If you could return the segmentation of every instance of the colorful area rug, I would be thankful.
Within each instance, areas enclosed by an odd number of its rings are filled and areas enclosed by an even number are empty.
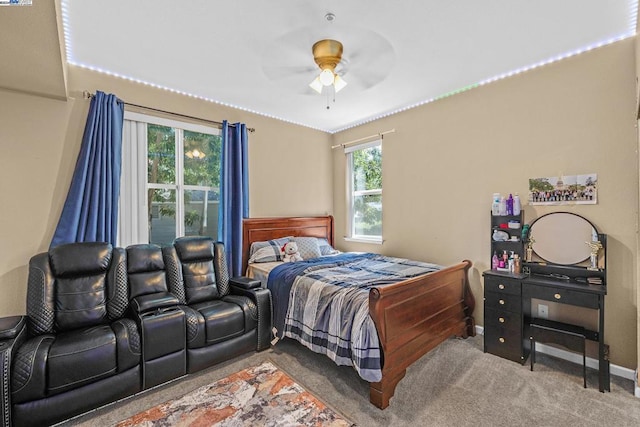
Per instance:
[[[143,426],[147,427],[170,426],[332,426],[352,426],[353,424],[328,407],[271,363],[266,362],[259,366],[246,369],[214,383],[200,388],[180,398],[159,405],[118,423],[116,427]]]

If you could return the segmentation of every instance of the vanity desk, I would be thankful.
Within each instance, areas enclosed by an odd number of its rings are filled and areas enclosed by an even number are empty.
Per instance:
[[[528,276],[522,280],[522,301],[524,322],[529,325],[540,323],[546,323],[560,330],[571,330],[571,326],[557,322],[546,320],[540,322],[535,313],[531,312],[531,299],[537,299],[597,310],[597,330],[593,331],[583,328],[585,338],[598,343],[599,388],[600,392],[610,391],[610,376],[608,347],[604,343],[605,319],[605,308],[606,282],[600,285],[585,283],[587,277],[600,277],[604,276],[604,271],[590,271],[585,268],[561,269],[542,264],[525,263],[530,272]],[[558,277],[548,277],[553,275]],[[604,239],[603,235],[599,236]]]
[[[610,377],[608,347],[604,342],[606,281],[606,235],[598,233],[593,225],[583,218],[571,213],[555,213],[538,218],[531,226],[530,237],[538,243],[545,236],[545,227],[535,227],[536,222],[543,219],[542,226],[554,219],[551,236],[558,238],[558,227],[570,228],[572,234],[576,231],[574,225],[563,221],[586,221],[588,230],[576,237],[582,245],[574,244],[575,248],[583,250],[579,255],[569,256],[564,252],[559,259],[563,264],[549,262],[553,255],[541,244],[537,249],[535,243],[529,244],[529,250],[535,251],[535,262],[524,262],[522,273],[518,274],[492,270],[483,272],[485,288],[485,336],[484,351],[524,364],[528,357],[532,357],[532,370],[535,355],[531,353],[536,341],[555,343],[574,351],[581,351],[584,358],[584,339],[598,342],[599,391],[610,391]],[[532,308],[533,299],[592,309],[597,319],[597,330],[590,330],[583,326],[563,323],[540,316],[537,306]],[[598,242],[597,253],[593,256],[595,249],[584,242]],[[585,249],[588,262],[585,263]],[[573,236],[564,235],[565,239]]]

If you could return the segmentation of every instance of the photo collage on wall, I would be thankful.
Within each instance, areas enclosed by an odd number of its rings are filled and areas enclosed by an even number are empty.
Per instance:
[[[560,205],[583,204],[597,204],[597,174],[594,173],[590,174],[554,177],[534,178],[529,179],[529,192],[528,203],[531,205]]]

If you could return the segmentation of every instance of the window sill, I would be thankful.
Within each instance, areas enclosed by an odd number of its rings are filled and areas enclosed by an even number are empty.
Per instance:
[[[382,245],[384,241],[382,238],[375,238],[355,237],[344,237],[344,240],[348,242],[364,243]]]

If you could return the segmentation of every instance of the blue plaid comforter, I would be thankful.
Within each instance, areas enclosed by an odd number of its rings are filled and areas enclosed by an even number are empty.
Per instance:
[[[353,366],[364,380],[377,383],[382,377],[381,351],[375,325],[369,315],[368,298],[370,288],[394,283],[441,269],[438,265],[367,253],[362,254],[345,253],[338,255],[280,265],[270,272],[267,287],[272,291],[274,308],[274,325],[278,331],[278,337],[289,337],[295,339],[313,351],[326,355],[339,365]]]

